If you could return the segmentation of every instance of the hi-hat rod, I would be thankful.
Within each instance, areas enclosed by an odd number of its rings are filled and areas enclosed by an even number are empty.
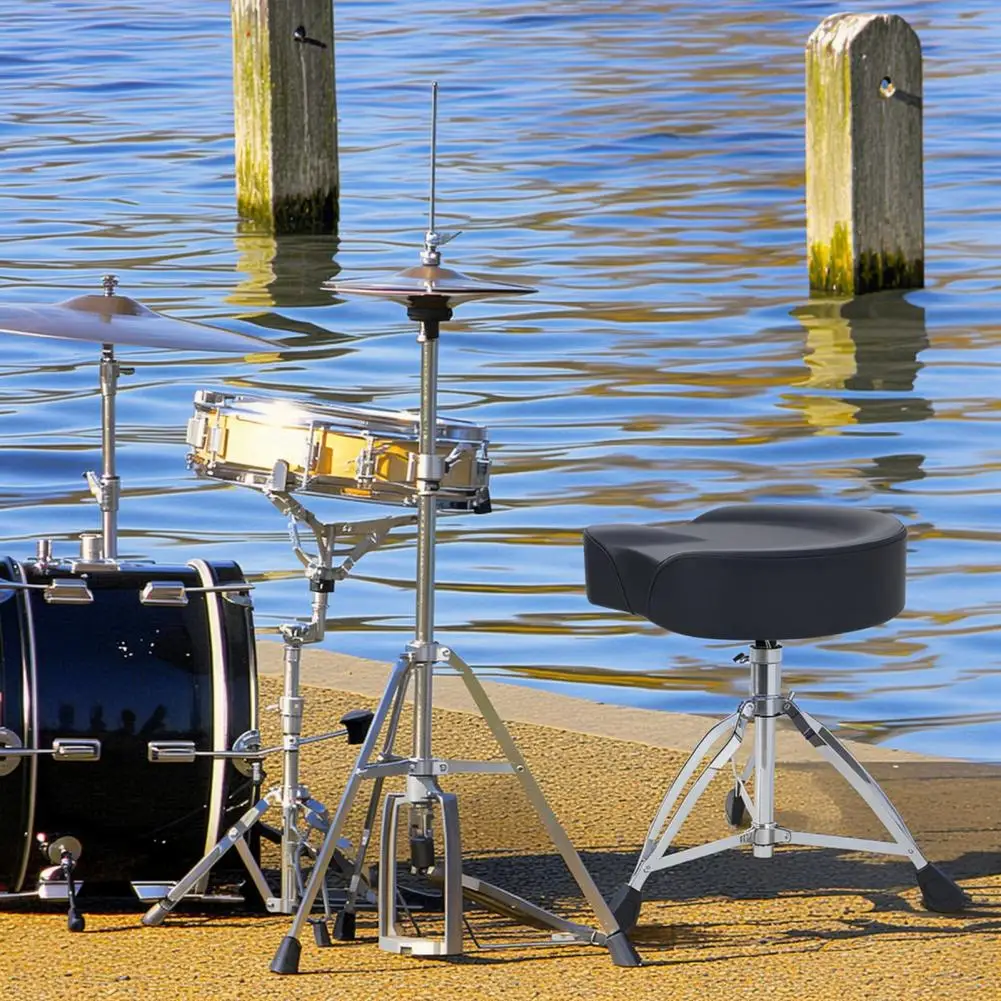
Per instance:
[[[432,81],[431,102],[430,164],[429,209],[428,235],[435,234],[436,167],[436,146],[438,99],[438,83]]]

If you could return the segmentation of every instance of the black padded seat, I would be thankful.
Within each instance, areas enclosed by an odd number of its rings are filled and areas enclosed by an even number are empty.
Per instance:
[[[767,505],[749,504],[720,507],[692,520],[661,527],[606,525],[588,527],[583,534],[587,596],[590,603],[637,614],[670,631],[705,638],[735,640],[784,640],[825,636],[852,631],[887,622],[903,609],[905,597],[906,529],[895,517],[861,508],[809,504]]]

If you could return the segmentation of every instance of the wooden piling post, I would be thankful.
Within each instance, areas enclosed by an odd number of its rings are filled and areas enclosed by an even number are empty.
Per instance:
[[[922,150],[922,62],[920,42],[908,23],[896,15],[837,14],[825,19],[811,35],[806,48],[806,182],[809,279],[811,290],[849,296],[889,289],[924,287],[923,155]]]
[[[233,43],[237,203],[239,214],[275,233],[332,232],[337,226],[338,179],[333,16],[333,0],[231,0]]]

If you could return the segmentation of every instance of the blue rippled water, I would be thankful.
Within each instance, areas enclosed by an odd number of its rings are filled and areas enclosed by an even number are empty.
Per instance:
[[[494,513],[446,520],[438,559],[440,633],[483,670],[526,684],[560,686],[605,701],[713,714],[731,706],[746,684],[730,646],[677,637],[585,602],[579,529],[598,520],[669,521],[733,500],[815,499],[892,510],[911,529],[907,611],[886,626],[789,649],[788,682],[818,714],[874,741],[970,758],[1001,760],[999,420],[1001,416],[1001,243],[999,213],[1001,9],[988,1],[885,3],[917,29],[925,50],[927,289],[868,301],[847,320],[807,295],[804,255],[803,50],[809,33],[837,5],[805,2],[662,3],[645,0],[564,3],[348,2],[336,5],[342,189],[340,237],[269,238],[235,216],[229,10],[224,0],[178,0],[170,5],[0,0],[5,30],[0,39],[0,295],[5,303],[51,301],[97,287],[103,272],[117,272],[124,292],[165,313],[260,335],[292,350],[269,362],[171,352],[129,351],[120,400],[123,552],[163,561],[236,558],[257,581],[257,621],[266,633],[309,607],[281,517],[254,491],[197,479],[185,467],[184,429],[196,388],[284,393],[315,403],[404,407],[417,403],[418,349],[402,309],[381,302],[335,301],[319,284],[337,271],[369,276],[413,264],[425,220],[429,81],[440,80],[439,227],[463,230],[445,257],[464,271],[538,286],[531,299],[464,305],[442,339],[442,408],[490,429]],[[25,558],[42,535],[68,555],[76,535],[99,524],[81,474],[100,465],[96,345],[4,337],[0,372],[2,551]],[[402,530],[335,593],[326,647],[386,660],[394,658],[413,625],[414,535]],[[376,509],[320,498],[320,514],[347,520],[372,516]]]

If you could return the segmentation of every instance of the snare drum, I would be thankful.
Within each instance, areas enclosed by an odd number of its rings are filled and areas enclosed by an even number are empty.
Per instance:
[[[295,401],[198,391],[194,398],[195,415],[188,424],[189,464],[202,476],[267,489],[288,490],[396,505],[416,505],[416,467],[419,448],[419,416],[411,412],[334,405],[314,406]],[[485,513],[489,510],[487,440],[485,429],[471,422],[440,417],[437,423],[437,453],[444,461],[446,471],[437,495],[439,509]]]
[[[170,882],[182,877],[257,797],[257,790],[237,762],[201,757],[194,763],[151,763],[149,741],[191,740],[199,751],[225,751],[257,722],[257,685],[251,608],[244,578],[236,564],[193,561],[188,565],[44,563],[0,558],[0,745],[47,751],[55,746],[90,747],[90,756],[4,756],[0,746],[0,891],[31,891],[50,862],[37,842],[71,835],[83,845],[76,876],[89,894],[139,881]],[[148,585],[159,582],[175,594],[172,602],[149,603]],[[60,599],[44,589],[58,581],[70,595]]]

